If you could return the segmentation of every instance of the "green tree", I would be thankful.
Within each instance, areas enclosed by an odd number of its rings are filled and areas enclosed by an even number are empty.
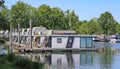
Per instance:
[[[50,23],[51,29],[60,29],[58,30],[66,29],[66,28],[65,24],[66,26],[65,21],[65,17],[64,12],[59,8],[55,7],[51,9],[50,19]]]
[[[31,10],[32,12],[30,18],[32,21],[32,25],[33,27],[37,27],[41,25],[38,24],[40,24],[37,12],[37,8],[32,7]]]
[[[50,29],[50,18],[51,8],[45,4],[44,4],[40,6],[39,7],[37,11],[38,19],[39,19],[38,24],[38,26],[42,26],[48,28],[46,29]]]
[[[81,25],[77,28],[77,33],[82,34],[88,34],[88,22],[86,21],[82,21]]]
[[[114,20],[114,18],[110,12],[104,12],[106,13],[102,13],[99,18],[98,21],[102,27],[103,29],[103,33],[105,34],[109,34],[107,35],[112,34],[113,34],[113,31],[115,31],[115,25],[116,27]]]
[[[116,31],[119,35],[120,33],[120,25],[119,23],[116,27]]]
[[[81,24],[78,23],[80,23],[78,18],[80,18],[74,13],[76,12],[68,10],[65,12],[66,22],[69,30],[75,30],[79,27],[77,26]]]
[[[21,1],[19,1],[14,5],[12,7],[10,12],[11,16],[10,14],[11,20],[11,24],[14,25],[12,26],[16,28],[17,27],[17,23],[20,23],[21,25],[21,27],[26,28],[24,27],[29,27],[29,21],[31,17],[32,12],[31,8],[33,7]]]
[[[65,19],[66,21],[64,13],[60,8],[56,7],[50,8],[50,6],[48,6],[45,4],[44,4],[40,6],[39,7],[37,11],[38,12],[37,15],[38,13],[38,18],[39,20],[37,24],[39,26],[43,26],[47,28],[48,29],[56,29],[61,30],[62,29],[66,29],[66,24]]]
[[[88,26],[89,30],[88,28],[88,34],[99,34],[103,33],[103,32],[102,28],[98,22],[97,18],[93,18],[89,21]]]
[[[4,30],[8,30],[9,28],[9,10],[5,5],[4,8],[3,7],[0,11],[0,29]]]

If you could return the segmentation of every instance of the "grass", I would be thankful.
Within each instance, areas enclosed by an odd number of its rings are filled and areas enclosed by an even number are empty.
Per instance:
[[[6,55],[0,55],[0,69],[42,69],[43,65],[43,64],[38,62],[34,62],[27,58],[19,56],[17,56],[13,54],[10,54]]]

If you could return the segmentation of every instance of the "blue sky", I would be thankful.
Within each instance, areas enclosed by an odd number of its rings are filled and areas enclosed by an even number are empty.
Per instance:
[[[101,15],[99,14],[106,12],[104,11],[108,11],[111,12],[115,20],[119,22],[120,24],[120,0],[22,0],[20,1],[24,1],[24,2],[29,4],[33,6],[34,7],[38,8],[40,5],[45,4],[49,5],[51,7],[58,7],[65,11],[65,10],[70,9],[70,10],[74,10],[77,15],[78,15],[80,20],[89,20],[94,17],[98,17],[97,18]],[[5,5],[9,7],[7,8],[11,8],[12,4],[13,5],[18,1],[20,0],[5,0]]]

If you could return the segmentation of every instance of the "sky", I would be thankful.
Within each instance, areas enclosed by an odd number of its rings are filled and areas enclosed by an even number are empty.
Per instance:
[[[79,20],[89,20],[94,17],[99,18],[101,13],[103,13],[107,11],[108,11],[113,15],[114,19],[120,23],[120,0],[20,0],[31,5],[34,7],[38,8],[40,5],[45,4],[49,5],[51,7],[58,7],[62,9],[64,11],[68,10],[68,9],[72,11],[73,10],[75,11],[76,15],[80,16],[79,17]],[[5,0],[5,4],[9,9],[13,6],[11,5],[15,5],[17,1],[21,1],[19,0]]]

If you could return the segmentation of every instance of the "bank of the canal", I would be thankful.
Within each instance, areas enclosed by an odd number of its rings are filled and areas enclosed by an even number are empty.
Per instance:
[[[0,69],[42,69],[43,65],[42,63],[36,61],[32,61],[32,60],[26,57],[18,56],[13,53],[6,53],[8,54],[3,53],[1,54],[0,55]],[[0,48],[0,52],[4,52],[2,51],[7,49],[3,49],[3,48],[4,47],[0,47],[1,48],[2,48],[1,50]],[[4,44],[0,44],[0,46],[4,46]],[[7,52],[8,52],[8,51],[7,50]]]
[[[0,55],[0,59],[1,57],[0,62],[0,69],[42,69],[43,65],[43,64],[38,62],[34,62],[27,58],[19,56],[17,56],[13,54],[9,54],[7,55]]]

